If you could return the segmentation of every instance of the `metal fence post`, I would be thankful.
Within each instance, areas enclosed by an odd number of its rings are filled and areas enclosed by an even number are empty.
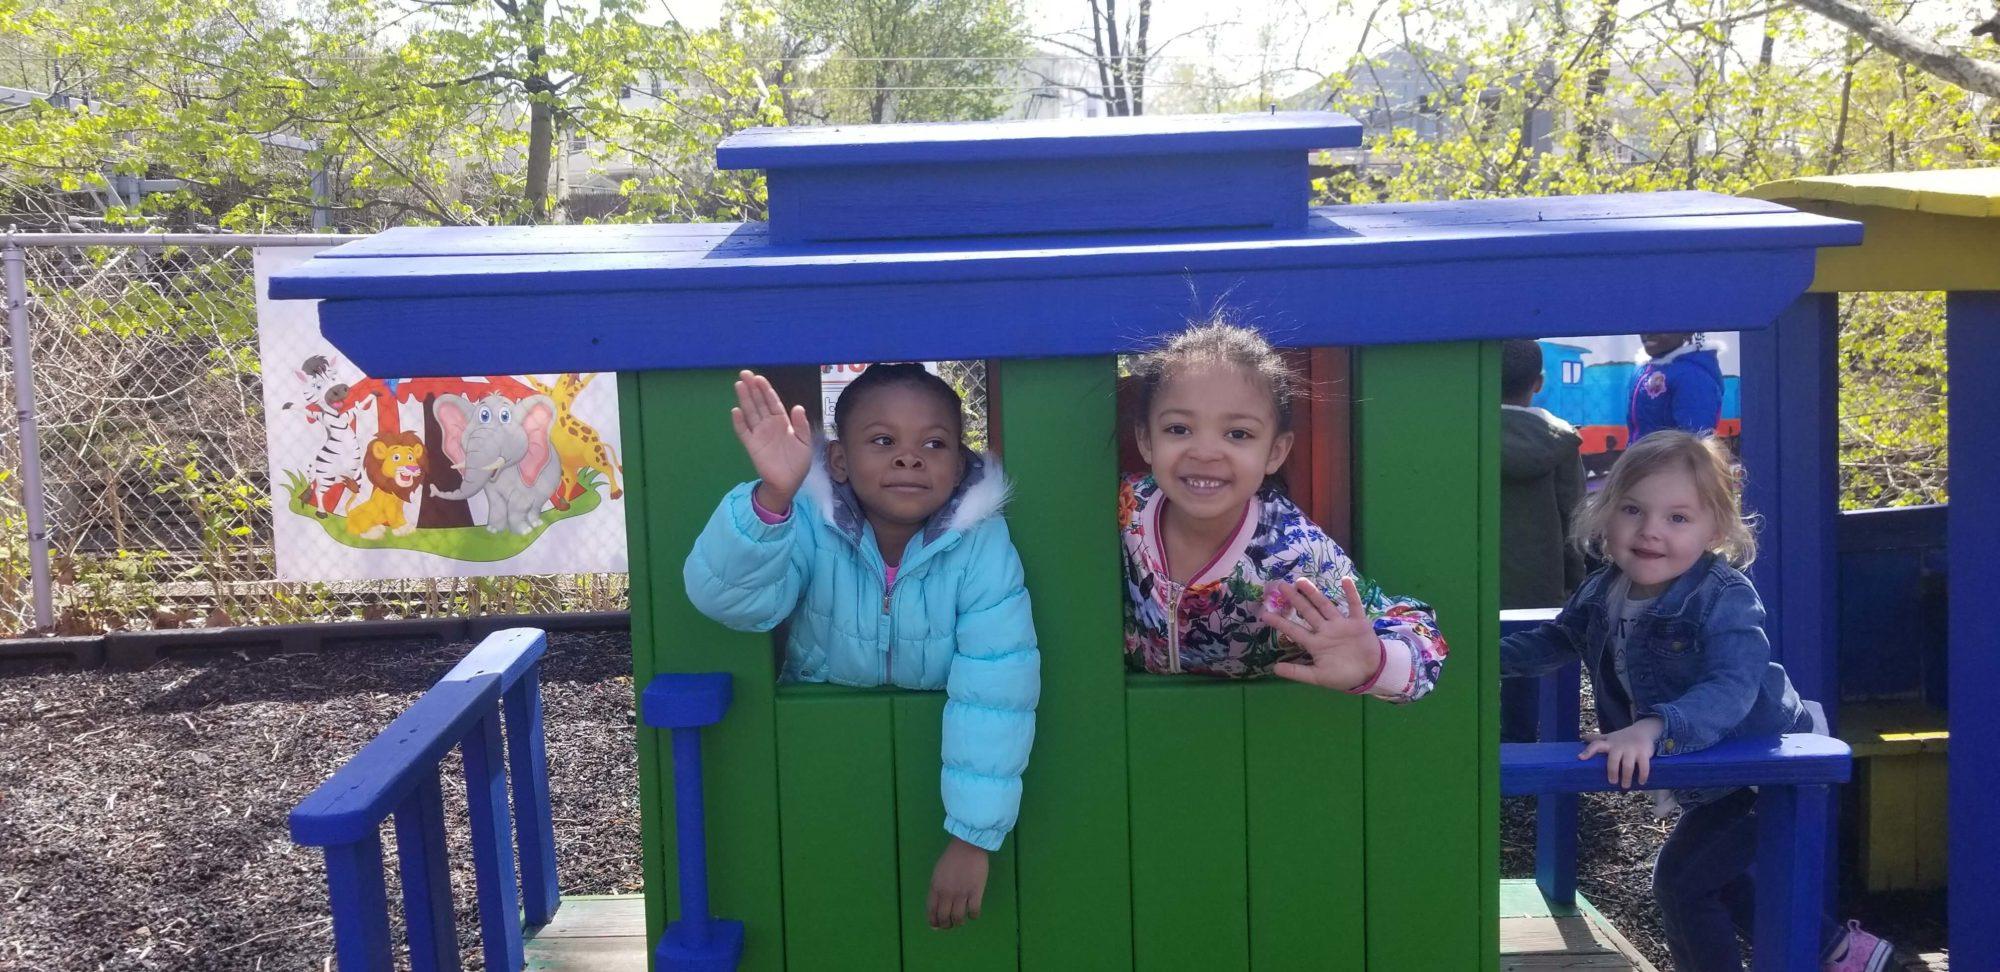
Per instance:
[[[7,294],[6,301],[10,336],[20,444],[23,500],[26,514],[36,627],[46,630],[54,627],[43,480],[35,411],[24,250],[14,241],[14,230],[9,228],[3,255]]]

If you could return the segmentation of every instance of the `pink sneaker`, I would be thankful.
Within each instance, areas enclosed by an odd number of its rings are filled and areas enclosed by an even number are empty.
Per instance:
[[[1892,952],[1891,945],[1877,936],[1862,929],[1856,919],[1847,922],[1847,931],[1837,957],[1822,964],[1824,972],[1884,972],[1889,968]]]

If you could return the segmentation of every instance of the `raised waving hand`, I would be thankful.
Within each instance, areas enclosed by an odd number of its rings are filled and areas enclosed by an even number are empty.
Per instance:
[[[1274,600],[1296,610],[1293,618],[1275,611],[1269,598],[1260,612],[1264,621],[1289,640],[1307,652],[1310,662],[1279,662],[1273,669],[1275,675],[1294,681],[1350,692],[1371,679],[1380,668],[1384,648],[1351,577],[1342,577],[1340,586],[1344,604],[1337,606],[1311,581],[1303,579],[1285,583],[1284,598]]]
[[[761,481],[756,494],[757,502],[770,512],[781,515],[788,512],[792,501],[811,468],[814,456],[811,425],[802,406],[787,408],[767,378],[745,369],[734,384],[738,405],[731,410],[732,425]]]

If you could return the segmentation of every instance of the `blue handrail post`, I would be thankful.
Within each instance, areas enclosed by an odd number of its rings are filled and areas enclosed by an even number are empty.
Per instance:
[[[729,972],[739,966],[744,944],[743,922],[712,917],[709,909],[700,728],[719,722],[731,704],[732,690],[728,672],[656,675],[644,692],[642,710],[646,725],[671,730],[675,781],[676,855],[679,864],[680,918],[669,923],[655,953],[657,967],[675,972]]]
[[[413,972],[457,972],[461,969],[448,867],[442,787],[435,768],[393,812],[404,899],[405,924]]]
[[[504,692],[502,699],[510,777],[513,786],[516,834],[524,923],[531,928],[549,923],[560,903],[547,769],[538,663]]]
[[[1571,793],[1545,793],[1537,796],[1536,882],[1546,902],[1553,907],[1575,910],[1578,836],[1578,795]],[[1539,681],[1539,739],[1550,742],[1566,741],[1576,737],[1580,724],[1580,662],[1572,662]]]
[[[519,899],[508,809],[507,779],[503,759],[504,745],[498,710],[485,715],[462,743],[468,802],[468,818],[483,945],[487,968],[511,970],[524,967],[524,941],[519,916]]]
[[[342,972],[388,972],[392,967],[388,906],[380,837],[371,833],[351,842],[325,848],[329,902],[332,914],[336,961]]]
[[[1536,794],[1536,885],[1548,905],[1574,913],[1576,905],[1576,883],[1578,796],[1573,792],[1544,792]],[[1539,679],[1537,700],[1538,738],[1543,743],[1566,742],[1576,738],[1580,727],[1580,697],[1581,661],[1572,661]],[[1502,637],[1531,630],[1558,617],[1559,609],[1508,609],[1500,612],[1500,632]]]
[[[1811,972],[1820,968],[1821,928],[1826,883],[1824,846],[1828,836],[1829,786],[1824,785],[1766,786],[1760,788],[1758,802],[1757,898],[1754,925],[1753,965],[1756,972]]]

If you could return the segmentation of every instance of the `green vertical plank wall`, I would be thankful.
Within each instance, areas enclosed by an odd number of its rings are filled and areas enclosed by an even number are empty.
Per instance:
[[[1312,969],[1321,972],[1364,969],[1366,935],[1363,902],[1363,706],[1379,703],[1271,679],[1243,685],[1244,756],[1249,890],[1250,968],[1256,970]]]
[[[1136,676],[1127,693],[1128,743],[1135,968],[1142,971],[1246,968],[1249,961],[1244,762],[1244,695],[1241,686],[1192,677]]]
[[[777,702],[781,852],[785,893],[802,906],[787,908],[784,918],[785,947],[793,969],[865,972],[895,967],[900,960],[892,695],[815,685],[787,688]]]
[[[1501,421],[1498,407],[1487,407],[1480,419],[1479,483],[1481,519],[1477,544],[1481,574],[1477,617],[1468,629],[1477,631],[1477,682],[1480,773],[1480,872],[1476,888],[1481,897],[1482,953],[1496,968],[1499,944],[1498,913],[1500,836],[1499,703],[1499,630],[1500,454]],[[1480,343],[1481,403],[1498,403],[1501,398],[1500,378],[1501,342]]]
[[[1356,362],[1356,558],[1370,578],[1436,605],[1453,648],[1439,691],[1414,706],[1396,707],[1281,684],[1128,686],[1122,669],[1117,537],[1108,522],[1116,485],[1112,358],[1004,362],[999,419],[1016,493],[1007,518],[1027,572],[1043,659],[1043,694],[1019,827],[992,865],[985,917],[954,934],[924,928],[921,906],[938,849],[937,740],[942,697],[892,693],[777,699],[769,637],[730,632],[698,615],[684,597],[679,565],[716,501],[749,472],[727,423],[731,375],[716,372],[621,375],[633,560],[633,641],[638,688],[659,671],[731,671],[737,699],[724,723],[705,732],[711,889],[715,913],[747,922],[746,969],[784,969],[790,937],[795,967],[1018,968],[1496,968],[1497,802],[1496,625],[1497,353],[1489,344],[1366,349]],[[671,759],[662,733],[639,733],[650,939],[675,909]],[[1231,838],[1176,855],[1198,835],[1175,835],[1175,816]],[[780,819],[781,788],[788,806],[821,804],[840,813]],[[782,902],[794,883],[815,902],[788,916]],[[1206,757],[1194,760],[1174,731],[1202,741]],[[1135,917],[1134,893],[1160,899]],[[1188,814],[1195,796],[1218,805]]]
[[[655,569],[642,544],[649,528],[646,467],[650,451],[646,446],[641,374],[628,372],[617,374],[624,472],[625,506],[627,519],[630,619],[634,666],[635,712],[646,685],[658,670],[650,646],[655,638],[650,584]],[[637,753],[641,814],[642,872],[645,876],[647,940],[657,942],[665,927],[668,914],[678,906],[678,886],[671,880],[662,878],[671,872],[669,850],[659,835],[672,833],[675,826],[671,782],[664,765],[668,744],[664,734],[642,728],[637,731]]]
[[[1118,484],[1113,429],[1115,361],[1109,357],[1004,362],[1000,411],[1006,467],[1016,486],[1007,514],[1011,533],[1024,565],[1042,657],[1042,689],[1035,749],[1026,774],[1017,842],[1021,968],[1026,972],[1131,967],[1132,955],[1126,776],[1125,703],[1117,531],[1111,519]]]
[[[950,837],[943,829],[943,810],[940,787],[943,693],[896,692],[894,705],[896,825],[900,858],[900,918],[902,933],[902,968],[908,972],[997,972],[1018,969],[1018,924],[1016,902],[1015,839],[1009,838],[998,852],[989,855],[989,873],[980,918],[956,929],[942,932],[928,927],[927,909],[929,886],[935,863]]]
[[[625,417],[626,449],[639,449],[640,461],[627,456],[627,465],[641,467],[644,496],[628,542],[647,566],[632,584],[635,680],[641,689],[655,672],[725,671],[732,675],[733,703],[722,723],[702,730],[711,908],[717,916],[744,921],[747,930],[743,969],[778,970],[785,966],[780,862],[773,659],[769,635],[732,632],[697,612],[685,595],[681,565],[713,508],[731,487],[751,475],[728,421],[734,375],[725,371],[644,372],[620,381],[636,382],[637,418]],[[657,898],[669,919],[675,878],[672,832],[672,762],[665,732],[640,728],[642,773],[650,763],[653,776],[644,835],[649,901],[649,942],[656,942],[659,931],[651,922]]]
[[[1365,710],[1367,966],[1379,969],[1496,969],[1497,824],[1496,671],[1490,649],[1497,637],[1496,532],[1491,520],[1497,502],[1495,356],[1476,342],[1367,348],[1358,355],[1356,398],[1356,528],[1359,568],[1389,591],[1421,598],[1436,607],[1451,652],[1436,692],[1412,706],[1368,705]]]

